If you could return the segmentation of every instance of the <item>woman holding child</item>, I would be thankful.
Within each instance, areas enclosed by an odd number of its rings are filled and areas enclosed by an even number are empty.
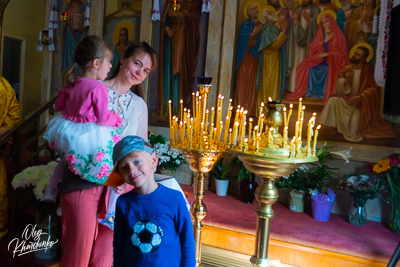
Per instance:
[[[98,223],[98,213],[103,209],[106,199],[109,195],[108,188],[82,179],[66,168],[59,189],[61,193],[60,204],[62,212],[62,258],[59,267],[79,266],[108,267],[112,265],[113,259],[113,232],[109,227]],[[147,140],[148,126],[148,115],[147,106],[143,99],[137,95],[141,93],[141,84],[150,73],[156,68],[157,54],[146,42],[134,44],[128,47],[118,63],[114,72],[110,79],[104,82],[108,92],[108,110],[116,112],[122,119],[122,137],[129,135],[137,135]],[[117,193],[123,193],[127,188],[127,184],[114,188]],[[130,90],[133,85],[133,92]]]

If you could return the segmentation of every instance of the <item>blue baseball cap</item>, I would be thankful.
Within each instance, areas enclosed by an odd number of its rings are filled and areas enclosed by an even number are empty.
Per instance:
[[[126,136],[120,141],[115,145],[113,152],[113,157],[114,167],[105,184],[105,185],[115,187],[121,185],[125,182],[120,175],[116,170],[117,163],[124,157],[130,153],[139,151],[143,151],[152,154],[154,151],[150,144],[142,138],[138,136]]]

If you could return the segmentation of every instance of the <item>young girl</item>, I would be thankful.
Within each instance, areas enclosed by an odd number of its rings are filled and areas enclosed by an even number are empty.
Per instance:
[[[112,58],[112,53],[102,38],[98,36],[87,36],[76,46],[74,58],[76,63],[66,72],[66,89],[60,90],[58,98],[55,103],[55,107],[58,112],[48,124],[44,137],[62,159],[55,170],[49,184],[44,193],[44,201],[55,201],[57,193],[57,185],[60,181],[67,163],[69,169],[83,179],[102,186],[113,168],[112,154],[114,146],[120,139],[122,118],[118,114],[108,111],[108,92],[106,86],[100,81],[105,79],[112,66],[110,62]],[[82,75],[77,78],[76,69],[76,64],[82,68]]]

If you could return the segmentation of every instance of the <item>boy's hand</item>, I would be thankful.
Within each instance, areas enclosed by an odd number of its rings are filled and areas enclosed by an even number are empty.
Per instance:
[[[116,193],[120,194],[124,193],[124,192],[129,185],[125,183],[124,184],[119,186],[114,189]]]

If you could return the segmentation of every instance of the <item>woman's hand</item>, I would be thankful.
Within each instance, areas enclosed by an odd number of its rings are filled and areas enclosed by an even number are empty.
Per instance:
[[[334,32],[332,32],[328,34],[325,38],[324,42],[327,43],[332,39],[334,38]]]
[[[129,185],[127,183],[123,183],[125,184],[119,186],[115,188],[114,189],[116,193],[120,194],[124,193],[127,188]]]
[[[317,54],[317,58],[324,58],[328,56],[328,53],[322,53],[318,55]]]

